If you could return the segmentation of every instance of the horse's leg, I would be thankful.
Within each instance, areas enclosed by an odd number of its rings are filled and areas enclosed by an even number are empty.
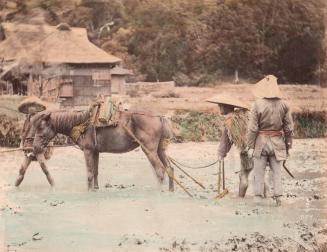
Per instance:
[[[30,164],[32,160],[26,156],[25,155],[23,162],[19,171],[19,174],[15,183],[15,186],[18,187],[20,185],[24,178],[24,176],[26,172],[26,171]]]
[[[149,128],[145,130],[136,128],[135,132],[132,134],[136,134],[135,135],[131,137],[136,137],[139,142],[141,143],[141,147],[143,151],[146,155],[151,164],[155,171],[157,178],[160,183],[162,183],[164,179],[165,169],[165,167],[158,155],[158,150],[160,142],[161,134],[162,133],[157,130],[156,130]],[[134,128],[136,124],[134,124]]]
[[[99,189],[98,180],[98,173],[99,157],[99,152],[95,152],[94,155],[94,189]]]
[[[52,187],[54,186],[54,182],[48,170],[46,164],[45,166],[45,161],[44,154],[38,154],[37,157],[36,157],[43,172],[46,176],[47,179],[49,183]]]
[[[84,155],[86,163],[87,171],[88,191],[89,190],[93,189],[94,171],[94,153],[93,151],[88,149],[84,149]]]
[[[157,152],[155,151],[145,152],[147,151],[143,150],[151,164],[155,171],[158,179],[160,183],[162,183],[164,179],[164,166],[159,157]]]
[[[174,175],[174,168],[169,164],[167,156],[165,150],[166,152],[166,148],[165,145],[164,140],[161,140],[158,147],[158,155],[162,163],[166,168],[171,176],[169,176],[169,191],[173,192],[174,190],[174,181],[171,177],[175,176]]]

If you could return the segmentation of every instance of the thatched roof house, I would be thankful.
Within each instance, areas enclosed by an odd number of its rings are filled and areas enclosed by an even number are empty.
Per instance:
[[[0,56],[7,65],[14,63],[19,65],[22,72],[29,75],[27,83],[27,93],[46,97],[53,100],[61,97],[62,103],[68,105],[83,105],[88,103],[98,94],[110,95],[112,82],[118,78],[112,78],[111,70],[114,70],[113,75],[120,76],[117,86],[125,84],[125,76],[130,74],[129,71],[120,67],[115,69],[122,62],[119,58],[107,53],[89,41],[87,35],[86,29],[82,28],[69,27],[67,24],[61,24],[57,26],[35,25],[24,24],[2,23],[4,34],[4,40],[0,41]],[[117,90],[124,90],[122,87]],[[116,73],[118,68],[120,72]]]
[[[7,23],[2,23],[5,33],[6,39],[0,43],[0,55],[5,61],[20,60],[30,63],[41,63],[60,64],[64,63],[87,64],[115,64],[121,61],[119,58],[109,54],[96,46],[88,40],[86,29],[82,28],[69,27],[67,24],[61,24],[57,26],[35,25]]]
[[[110,69],[111,81],[112,82],[111,89],[112,93],[121,94],[125,94],[126,92],[125,85],[126,87],[125,78],[126,76],[133,75],[133,74],[130,70],[126,69],[123,68],[119,66],[115,66],[114,68]]]

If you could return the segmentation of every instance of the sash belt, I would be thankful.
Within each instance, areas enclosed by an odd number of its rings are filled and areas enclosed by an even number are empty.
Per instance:
[[[282,136],[283,134],[283,132],[278,130],[260,130],[259,133],[259,135],[272,136]]]

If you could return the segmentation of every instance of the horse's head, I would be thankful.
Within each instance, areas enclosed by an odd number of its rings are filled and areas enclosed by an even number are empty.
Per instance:
[[[51,140],[55,137],[56,133],[53,125],[51,121],[51,112],[47,111],[44,111],[39,113],[32,117],[32,124],[35,129],[35,134],[33,144],[33,148],[35,153],[41,153]]]

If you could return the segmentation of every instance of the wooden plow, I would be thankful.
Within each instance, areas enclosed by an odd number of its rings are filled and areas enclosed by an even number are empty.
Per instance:
[[[225,186],[225,173],[224,164],[224,160],[220,160],[218,164],[218,175],[217,192],[217,197],[216,195],[215,199],[219,199],[223,198],[227,193],[228,195],[228,190]],[[222,181],[222,192],[221,189],[221,179]]]

